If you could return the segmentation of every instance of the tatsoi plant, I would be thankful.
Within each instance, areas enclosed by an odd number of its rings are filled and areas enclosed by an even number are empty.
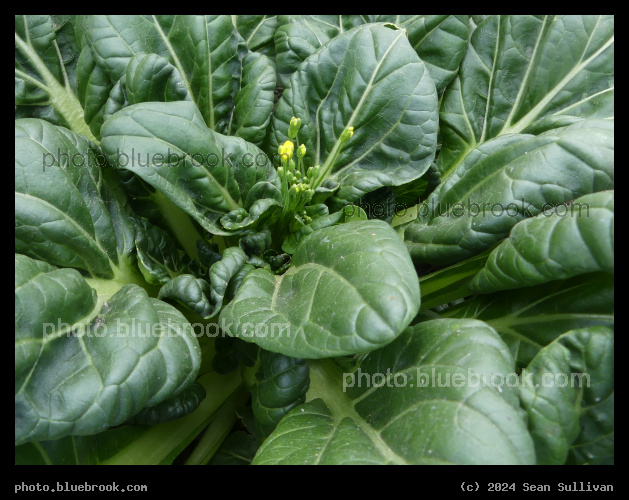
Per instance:
[[[610,464],[614,458],[614,16],[135,16],[30,16],[15,17],[15,462],[25,464]]]

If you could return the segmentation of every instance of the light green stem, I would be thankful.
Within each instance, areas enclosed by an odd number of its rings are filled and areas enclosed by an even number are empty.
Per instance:
[[[79,101],[74,94],[59,83],[49,70],[31,45],[25,42],[15,33],[15,43],[31,62],[44,81],[45,87],[38,85],[49,93],[51,105],[59,112],[71,129],[75,132],[84,135],[97,145],[99,142],[88,127],[84,120],[84,113]],[[20,74],[19,70],[15,70]]]
[[[218,375],[213,372],[201,377],[196,381],[205,387],[207,395],[196,410],[185,417],[169,422],[149,427],[132,442],[104,463],[110,465],[133,465],[137,464],[148,465],[170,464],[208,425],[226,401],[241,391],[241,381],[239,373],[235,372],[225,375]]]
[[[184,465],[206,465],[218,450],[223,441],[227,438],[237,419],[236,408],[245,404],[250,396],[249,392],[243,387],[242,387],[228,399],[217,413],[201,438],[199,442],[184,463]]]

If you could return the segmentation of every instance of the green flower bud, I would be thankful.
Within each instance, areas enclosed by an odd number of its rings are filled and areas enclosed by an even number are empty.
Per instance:
[[[289,168],[292,173],[295,170],[296,166],[295,162],[291,159],[289,162]]]
[[[298,147],[297,152],[297,156],[298,158],[302,158],[305,156],[306,152],[306,146],[303,144],[302,144]]]
[[[347,127],[343,132],[340,137],[341,144],[346,142],[353,136],[354,132],[354,127]]]
[[[293,140],[296,136],[301,126],[301,119],[299,118],[292,117],[290,123],[288,133],[288,137]]]

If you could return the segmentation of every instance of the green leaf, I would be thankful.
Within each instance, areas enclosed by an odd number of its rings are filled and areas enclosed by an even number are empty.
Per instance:
[[[157,405],[145,408],[133,417],[128,423],[142,425],[155,425],[161,423],[168,422],[185,416],[196,410],[206,395],[204,387],[198,383],[194,383],[179,394],[162,402]]]
[[[163,193],[172,202],[192,217],[204,228],[214,234],[229,234],[217,221],[221,216],[235,210],[241,209],[251,188],[260,181],[267,181],[279,188],[278,176],[271,163],[257,147],[241,139],[220,135],[207,128],[198,109],[194,103],[182,101],[166,103],[151,102],[129,106],[112,116],[102,127],[102,146],[112,165],[133,172],[146,182]],[[255,163],[255,157],[264,158],[264,162]]]
[[[74,270],[57,270],[42,263],[36,263],[26,256],[16,256],[16,321],[16,361],[15,426],[16,445],[26,442],[61,438],[70,435],[94,434],[121,423],[136,414],[146,406],[154,406],[182,391],[195,380],[200,364],[200,350],[190,325],[178,311],[167,304],[151,298],[138,285],[126,285],[105,302],[96,299],[96,294]],[[33,303],[45,308],[35,318],[28,316]],[[82,299],[85,305],[77,307]]]
[[[527,366],[538,352],[564,332],[575,329],[601,326],[614,327],[614,275],[599,272],[579,276],[565,280],[554,281],[533,287],[502,292],[474,298],[440,312],[443,317],[476,318],[484,321],[491,326],[500,334],[511,349],[519,367]]]
[[[480,321],[439,319],[425,322],[409,328],[389,345],[368,355],[361,363],[358,372],[341,373],[330,361],[311,362],[311,388],[308,394],[308,402],[294,409],[284,417],[270,437],[263,443],[254,460],[255,464],[532,464],[535,460],[533,444],[519,411],[511,397],[482,382],[484,373],[507,374],[514,372],[513,360],[507,348],[493,329]],[[455,380],[476,377],[477,383],[456,383]]]
[[[243,71],[240,89],[236,97],[232,123],[230,124],[229,135],[235,135],[260,147],[266,137],[267,128],[270,122],[275,96],[276,78],[275,67],[269,58],[259,53],[250,53],[243,59]]]
[[[585,118],[608,118],[614,116],[614,16],[573,15],[523,16],[494,16],[484,20],[474,31],[459,73],[444,95],[440,113],[440,126],[442,149],[438,162],[443,177],[451,175],[471,151],[490,139],[514,133],[537,133]]]
[[[565,463],[571,446],[583,463],[613,461],[614,446],[613,442],[614,422],[613,400],[614,396],[614,362],[613,358],[614,336],[612,329],[600,326],[569,331],[563,334],[539,352],[525,370],[531,375],[520,390],[522,404],[528,415],[528,426],[535,443],[537,464],[561,465]]]
[[[563,210],[550,210],[534,218],[526,219],[515,225],[508,239],[504,240],[491,254],[484,267],[468,285],[473,292],[484,293],[539,284],[553,280],[567,278],[581,274],[600,271],[614,273],[614,242],[613,235],[614,213],[614,191],[605,191],[578,198]]]
[[[209,283],[204,279],[187,274],[178,276],[166,283],[159,291],[158,298],[174,300],[195,312],[205,319],[216,316],[221,309],[230,281],[245,264],[247,257],[239,247],[230,247],[225,250],[221,259],[213,264],[209,270]]]
[[[332,214],[330,214],[317,218],[310,223],[302,227],[297,231],[287,236],[282,245],[282,250],[290,254],[295,253],[300,242],[306,237],[316,231],[323,228],[333,226],[343,221],[344,215],[344,211],[339,211]]]
[[[427,67],[440,94],[455,76],[465,52],[468,35],[468,16],[446,16],[428,15],[400,16],[390,15],[368,16],[302,16],[279,16],[281,26],[277,31],[275,37],[277,56],[278,73],[283,86],[287,86],[290,77],[297,69],[300,63],[331,39],[356,26],[374,21],[393,24],[398,27],[405,29],[410,43]]]
[[[244,39],[249,49],[254,52],[258,52],[269,57],[275,57],[274,37],[278,22],[278,16],[274,15],[234,15],[232,18],[234,25],[240,34]]]
[[[182,274],[166,282],[160,289],[158,296],[159,299],[175,302],[193,311],[203,318],[210,318],[213,314],[213,308],[208,298],[210,291],[210,286],[206,280],[189,274]]]
[[[464,56],[468,37],[468,16],[464,15],[380,15],[376,18],[376,22],[390,22],[406,30],[409,41],[426,66],[437,87],[438,92],[441,93],[457,74],[460,63]]]
[[[98,66],[104,69],[112,82],[119,82],[124,74],[131,103],[155,101],[192,100],[198,107],[205,123],[212,130],[229,135],[237,135],[260,145],[264,139],[273,104],[273,93],[275,86],[275,73],[272,61],[262,54],[247,54],[246,44],[232,23],[230,16],[164,16],[126,16],[86,16],[84,23],[87,43]]]
[[[83,47],[78,60],[77,69],[77,96],[81,105],[84,110],[84,119],[91,131],[96,137],[100,137],[100,129],[104,120],[107,104],[111,93],[114,87],[114,83],[110,81],[109,77],[104,69],[97,65],[92,53],[88,47]]]
[[[260,370],[257,375],[258,383],[253,386],[251,391],[252,397],[252,407],[257,429],[261,435],[265,437],[271,434],[284,415],[297,406],[305,402],[309,384],[309,367],[307,361],[303,359],[290,358],[282,355],[263,350],[260,353]]]
[[[567,203],[585,194],[614,188],[614,126],[612,120],[585,120],[564,128],[549,131],[538,136],[518,134],[502,136],[486,142],[469,153],[455,171],[446,178],[419,208],[419,217],[405,229],[404,236],[414,261],[442,265],[453,263],[480,253],[506,237],[515,224],[525,218],[534,216],[552,207]]]
[[[135,245],[137,252],[139,268],[148,283],[157,284],[165,284],[173,277],[182,272],[185,268],[183,261],[183,252],[165,230],[151,224],[145,219],[132,219],[135,227]]]
[[[225,440],[219,449],[209,462],[209,465],[250,465],[259,446],[259,442],[256,436],[247,433],[243,431],[234,431]]]
[[[431,165],[436,150],[437,118],[437,95],[434,84],[425,67],[409,43],[403,30],[390,29],[382,25],[364,25],[339,35],[307,58],[293,75],[274,112],[269,139],[270,150],[274,151],[287,139],[290,120],[294,116],[302,120],[298,138],[307,148],[305,159],[306,166],[321,165],[321,174],[312,187],[318,187],[325,180],[340,182],[340,187],[331,201],[337,208],[383,186],[396,186],[419,178]],[[344,144],[340,137],[348,127],[354,127],[355,134]]]
[[[220,316],[221,326],[226,333],[257,344],[264,349],[294,357],[321,358],[374,350],[388,343],[402,332],[418,311],[420,302],[418,281],[406,249],[394,230],[383,221],[371,220],[343,224],[318,230],[301,241],[292,259],[292,265],[284,275],[277,276],[264,269],[257,269],[246,275],[235,298],[222,311]]]
[[[185,80],[176,68],[167,59],[156,54],[150,54],[140,53],[131,58],[125,72],[124,78],[127,98],[129,104],[134,104],[153,101],[166,102],[192,99],[185,85]]]
[[[61,20],[57,16],[21,15],[15,17],[15,95],[16,117],[44,118],[56,124],[65,126],[95,141],[83,117],[83,110],[75,92],[76,67],[79,59],[79,49],[74,36],[73,24],[65,20]]]
[[[284,15],[279,17],[279,26],[274,37],[275,41],[276,59],[279,80],[284,89],[288,86],[291,75],[296,71],[299,65],[325,43],[346,31],[370,21],[369,16],[347,15],[343,16],[329,15]]]
[[[42,120],[32,119],[23,119],[15,121],[15,251],[65,267],[75,267],[87,271],[94,276],[113,277],[112,264],[117,263],[116,238],[113,221],[101,197],[103,178],[102,174],[104,158],[89,140],[62,127],[58,127]]]
[[[475,275],[482,269],[486,262],[490,252],[488,250],[478,255],[423,276],[419,278],[422,299],[421,310],[424,311],[470,295],[470,291],[468,285]]]
[[[86,465],[91,464],[114,465],[151,465],[170,464],[208,425],[214,416],[222,407],[224,401],[237,394],[241,381],[240,376],[236,373],[225,376],[210,373],[197,379],[207,392],[207,396],[195,411],[180,419],[152,426],[128,425],[120,426],[91,436],[68,436],[57,440],[28,443],[15,447],[15,464],[60,465]]]

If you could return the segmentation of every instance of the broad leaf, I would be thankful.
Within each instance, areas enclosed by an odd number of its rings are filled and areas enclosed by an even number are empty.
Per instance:
[[[246,275],[235,298],[220,313],[221,326],[226,333],[257,344],[264,349],[294,357],[319,358],[374,350],[398,336],[410,322],[419,309],[419,288],[415,272],[402,242],[391,227],[382,221],[373,220],[347,223],[317,231],[301,241],[292,259],[292,265],[285,274],[278,276],[264,269],[258,269]]]
[[[484,321],[495,329],[510,347],[519,366],[525,367],[540,350],[566,331],[595,326],[605,326],[613,328],[614,320],[614,276],[606,273],[593,273],[564,280],[554,281],[533,287],[480,296],[439,312],[442,316],[462,318],[476,318]]]
[[[233,15],[232,20],[239,33],[243,37],[248,48],[254,52],[259,52],[269,57],[275,56],[274,36],[278,23],[278,15]]]
[[[551,130],[538,136],[519,134],[507,135],[493,139],[479,146],[467,155],[464,160],[439,186],[419,208],[419,217],[405,229],[404,236],[414,261],[443,265],[459,261],[480,253],[506,237],[513,226],[521,220],[590,193],[614,188],[614,141],[612,120],[585,120],[564,128]]]
[[[614,17],[589,15],[501,16],[493,15],[481,22],[473,33],[459,73],[444,95],[440,113],[440,130],[442,138],[442,149],[438,162],[442,175],[449,175],[476,147],[493,138],[514,133],[536,133],[585,118],[613,118],[614,104]]]
[[[131,71],[139,81],[127,82],[127,85],[152,89],[152,93],[145,93],[129,103],[151,100],[167,101],[171,100],[190,99],[197,105],[204,121],[211,130],[230,135],[235,134],[250,140],[261,135],[263,140],[272,109],[275,80],[273,65],[265,56],[256,59],[258,64],[252,67],[252,57],[246,57],[247,51],[245,43],[232,23],[230,16],[180,16],[143,16],[139,15],[107,16],[98,15],[82,17],[87,44],[97,65],[105,71],[112,83],[121,82],[124,75],[129,80]],[[133,66],[136,57],[144,58],[144,72]],[[251,81],[264,86],[259,89],[250,89]],[[166,93],[157,91],[166,86]]]
[[[457,74],[461,60],[465,54],[468,36],[468,15],[379,15],[375,20],[379,22],[391,22],[407,31],[409,41],[427,67],[428,71],[435,82],[438,92],[442,92]]]
[[[321,165],[321,173],[315,189],[325,180],[339,182],[340,186],[331,202],[339,207],[383,186],[396,186],[419,178],[429,167],[435,155],[437,127],[437,93],[433,82],[424,65],[408,42],[404,31],[380,25],[364,25],[341,34],[309,56],[293,75],[274,112],[268,145],[274,151],[286,140],[290,121],[293,116],[303,120],[297,139],[306,146],[306,166]],[[344,145],[340,135],[349,127],[354,127],[356,133]]]
[[[585,273],[601,271],[614,273],[614,191],[606,191],[580,197],[562,210],[547,211],[534,218],[523,220],[514,227],[508,238],[492,251],[484,267],[469,284],[470,289],[475,292],[487,293],[500,290],[534,285],[557,279],[563,279]]]
[[[228,137],[215,133],[206,126],[197,107],[192,102],[179,102],[161,103],[153,102],[129,106],[112,116],[102,127],[102,146],[112,165],[129,170],[160,191],[176,205],[194,218],[202,227],[215,234],[228,234],[216,219],[232,211],[240,213],[250,191],[257,182],[264,181],[279,186],[276,172],[267,158],[257,147],[238,138]],[[261,214],[257,213],[249,220],[249,225],[254,224]]]
[[[105,302],[96,299],[96,294],[75,270],[61,270],[32,261],[29,257],[16,255],[15,324],[17,353],[15,407],[16,443],[60,438],[69,435],[95,434],[125,421],[147,406],[153,406],[179,393],[194,381],[200,365],[199,347],[190,325],[178,311],[167,304],[151,298],[138,285],[126,285]],[[28,314],[33,304],[43,304],[44,309],[34,318]],[[76,301],[86,303],[76,311]],[[54,316],[58,321],[43,321]]]
[[[581,458],[584,463],[600,463],[613,462],[614,402],[614,335],[611,329],[604,327],[591,327],[586,329],[574,330],[563,334],[539,352],[525,370],[530,374],[520,390],[522,403],[528,414],[528,426],[535,443],[537,464],[561,465],[566,462],[570,448],[574,449],[577,459]]]
[[[66,126],[90,139],[95,140],[83,117],[83,110],[75,92],[76,68],[79,57],[79,49],[75,39],[73,25],[68,19],[62,19],[58,16],[15,16],[15,95],[16,117],[26,117],[43,118],[55,124]]]
[[[343,373],[328,362],[311,362],[311,389],[308,394],[310,401],[296,408],[284,417],[271,436],[263,443],[254,460],[254,464],[530,464],[535,462],[533,443],[526,429],[526,425],[513,401],[497,389],[483,383],[483,373],[508,375],[514,371],[513,360],[507,348],[493,329],[480,321],[439,319],[422,323],[406,330],[400,337],[384,348],[369,354],[360,364],[359,371]]]

